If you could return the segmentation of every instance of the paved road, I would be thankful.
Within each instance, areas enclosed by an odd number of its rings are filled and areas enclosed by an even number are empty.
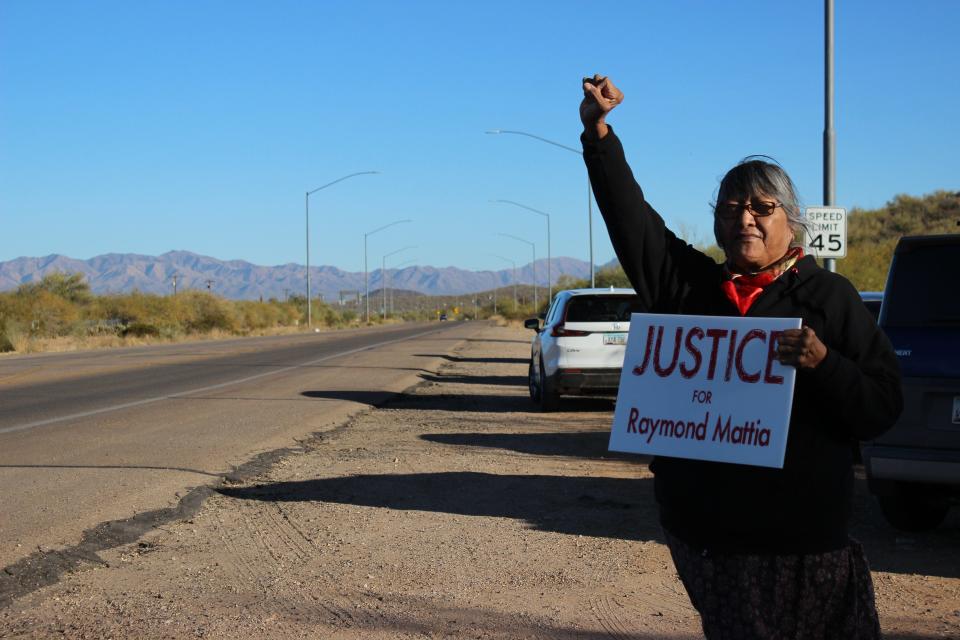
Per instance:
[[[97,523],[127,518],[139,513],[173,506],[193,487],[209,484],[264,453],[295,445],[296,438],[337,426],[362,410],[419,381],[418,374],[435,371],[445,353],[476,330],[469,323],[405,325],[294,336],[206,342],[80,353],[0,358],[0,561],[1,568],[40,551],[75,547]]]

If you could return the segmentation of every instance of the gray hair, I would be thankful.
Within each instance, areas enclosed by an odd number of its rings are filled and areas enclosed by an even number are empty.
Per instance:
[[[741,202],[760,194],[766,195],[781,203],[787,216],[788,223],[794,233],[794,239],[790,246],[802,244],[802,239],[796,239],[799,232],[807,229],[807,221],[801,213],[800,203],[796,193],[796,187],[786,172],[773,158],[763,155],[752,155],[743,159],[725,175],[720,184],[715,202],[711,205],[714,210],[714,232],[717,245],[724,249],[719,230],[716,212],[718,203],[731,200]]]

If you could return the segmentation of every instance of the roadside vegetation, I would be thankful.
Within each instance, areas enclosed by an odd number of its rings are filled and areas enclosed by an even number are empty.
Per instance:
[[[52,273],[39,282],[22,285],[13,291],[0,293],[0,351],[27,352],[128,345],[179,340],[196,336],[238,336],[291,332],[305,328],[306,308],[304,298],[293,297],[285,301],[231,301],[206,292],[192,291],[166,296],[138,293],[95,296],[81,274]],[[356,312],[348,310],[341,311],[315,300],[312,311],[315,327],[338,328],[357,323]]]
[[[305,296],[292,296],[285,300],[229,300],[204,291],[187,291],[165,296],[135,292],[127,294],[94,295],[82,274],[51,273],[38,282],[21,285],[16,290],[0,293],[0,352],[24,353],[138,345],[198,338],[284,334],[308,330]],[[497,317],[510,320],[534,316],[533,287],[517,286],[517,304],[507,289],[459,296],[427,296],[400,291],[392,300],[384,317],[380,291],[370,293],[370,324],[406,321],[436,321],[444,314],[449,321]],[[362,326],[366,309],[360,300],[355,300],[342,304],[314,300],[311,308],[312,328],[326,330]],[[546,290],[540,287],[539,296],[546,299]]]
[[[130,345],[204,337],[263,335],[305,331],[307,312],[305,296],[263,301],[230,300],[199,290],[164,296],[139,293],[94,295],[81,274],[52,273],[35,283],[24,284],[12,291],[0,293],[0,352],[29,352]],[[940,191],[920,197],[900,195],[876,210],[852,209],[848,215],[848,257],[837,261],[838,270],[860,290],[882,290],[895,246],[900,236],[960,232],[960,193]],[[527,285],[507,286],[488,291],[452,296],[427,296],[412,291],[391,290],[384,306],[382,291],[370,292],[370,324],[401,321],[465,320],[495,318],[514,323],[542,312],[548,304],[546,288]],[[314,300],[311,310],[314,328],[333,329],[362,325],[366,306],[356,298],[339,305]],[[596,272],[597,287],[627,287],[631,286],[619,264]],[[589,287],[589,280],[560,276],[554,290]],[[694,244],[720,262],[722,251],[694,238]]]

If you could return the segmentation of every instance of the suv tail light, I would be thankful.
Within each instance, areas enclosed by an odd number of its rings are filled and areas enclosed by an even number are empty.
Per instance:
[[[580,337],[589,335],[591,331],[573,330],[566,329],[562,323],[553,328],[550,335],[554,337]]]

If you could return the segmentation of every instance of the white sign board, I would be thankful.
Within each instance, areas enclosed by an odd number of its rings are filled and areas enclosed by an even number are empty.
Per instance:
[[[805,252],[819,258],[842,258],[846,256],[847,235],[846,224],[846,209],[837,207],[807,207],[805,211],[808,227],[805,236]]]
[[[609,450],[782,468],[786,447],[796,368],[782,365],[776,359],[776,341],[784,329],[801,328],[800,318],[764,318],[633,314],[609,445]]]

